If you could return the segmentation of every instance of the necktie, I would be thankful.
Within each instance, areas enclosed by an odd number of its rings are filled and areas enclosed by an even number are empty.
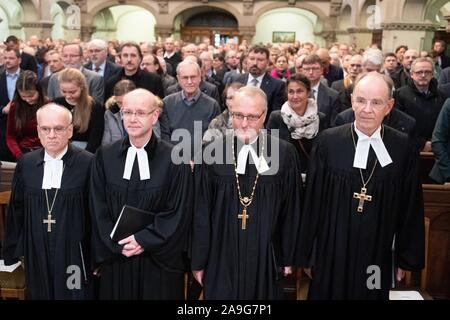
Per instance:
[[[258,79],[254,78],[251,80],[251,85],[257,87],[258,87],[259,81]]]
[[[95,67],[95,69],[94,69],[97,74],[100,70],[100,67]]]
[[[130,180],[131,175],[134,162],[137,154],[140,177],[140,180],[146,180],[150,179],[150,173],[147,153],[144,148],[137,148],[131,145],[128,149],[125,166],[123,175],[123,179]]]
[[[314,89],[311,90],[310,98],[314,99],[315,100],[316,100],[315,96],[316,90]]]

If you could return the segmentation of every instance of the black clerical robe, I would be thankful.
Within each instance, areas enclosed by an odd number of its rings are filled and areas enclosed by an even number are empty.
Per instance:
[[[205,299],[282,299],[282,267],[294,265],[294,256],[301,212],[301,174],[298,154],[291,144],[267,135],[266,145],[264,153],[273,156],[267,160],[272,169],[268,173],[260,175],[255,189],[254,198],[247,210],[249,216],[245,230],[242,229],[242,220],[237,217],[244,210],[239,200],[231,146],[232,136],[227,136],[223,139],[217,139],[205,148],[206,155],[208,148],[216,148],[224,153],[227,159],[224,165],[219,156],[213,164],[202,164],[195,168],[196,196],[193,227],[192,270],[205,270],[203,281]],[[242,196],[250,197],[257,172],[255,165],[247,159],[246,172],[239,179]],[[279,147],[277,155],[272,154],[272,144]],[[240,149],[237,142],[236,153]],[[262,141],[260,136],[256,142]],[[222,142],[228,140],[227,144]],[[278,170],[274,169],[278,165]]]
[[[64,165],[61,186],[57,193],[52,212],[52,220],[56,221],[51,226],[51,232],[48,232],[48,225],[42,222],[48,218],[48,213],[45,192],[42,188],[44,165],[44,150],[40,149],[23,155],[19,160],[14,174],[11,199],[7,217],[7,228],[4,246],[4,257],[7,264],[13,263],[23,256],[25,265],[27,293],[27,299],[78,299],[91,298],[89,280],[89,257],[90,219],[88,197],[88,188],[91,163],[94,155],[69,144],[68,151],[62,158]],[[55,196],[55,188],[47,191],[50,207]]]
[[[130,180],[123,179],[123,175],[129,143],[128,137],[103,147],[96,153],[91,180],[91,188],[96,191],[91,193],[91,207],[93,215],[93,252],[96,265],[100,267],[99,295],[100,299],[184,299],[184,287],[185,255],[192,214],[192,202],[193,180],[189,164],[175,165],[170,158],[174,147],[163,141],[158,140],[153,134],[145,149],[149,158],[150,179],[140,181],[137,157],[134,162]],[[151,212],[155,215],[154,223],[134,235],[136,240],[145,250],[141,255],[126,257],[121,254],[122,246],[111,240],[110,234],[124,204]]]
[[[313,266],[313,280],[310,287],[309,298],[314,299],[387,299],[393,277],[393,266],[409,270],[418,270],[424,267],[424,216],[422,192],[418,168],[418,153],[413,141],[405,134],[385,126],[383,140],[393,162],[383,168],[377,163],[373,176],[367,186],[367,195],[373,196],[371,201],[364,201],[362,214],[357,211],[359,200],[353,197],[355,192],[361,193],[362,183],[359,170],[353,167],[355,148],[352,138],[351,123],[342,126],[326,130],[317,139],[312,152],[307,183],[306,204],[302,221],[302,228],[300,240],[302,263],[306,266]],[[361,170],[366,182],[373,168],[376,157],[371,147],[366,170]],[[392,246],[395,235],[395,250],[392,254]],[[359,137],[353,132],[356,142]]]

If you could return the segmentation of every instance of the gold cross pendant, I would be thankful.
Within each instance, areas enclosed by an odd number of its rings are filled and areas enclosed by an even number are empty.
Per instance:
[[[56,220],[52,220],[52,216],[51,213],[48,213],[47,219],[43,219],[43,224],[47,224],[47,232],[51,232],[52,231],[51,226],[52,224],[56,224]]]
[[[360,214],[361,213],[363,212],[364,201],[372,202],[372,196],[370,195],[366,195],[367,191],[368,190],[364,187],[362,187],[360,193],[354,192],[353,197],[353,198],[358,199],[359,199],[359,202],[357,210]]]
[[[249,215],[247,215],[247,211],[245,206],[242,212],[242,214],[238,214],[238,219],[242,219],[241,225],[241,229],[244,230],[246,229],[247,220],[249,217]]]

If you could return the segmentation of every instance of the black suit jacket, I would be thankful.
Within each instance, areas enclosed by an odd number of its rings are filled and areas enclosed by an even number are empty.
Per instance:
[[[353,85],[351,84],[346,88],[344,85],[344,80],[337,80],[339,81],[335,81],[332,85],[331,88],[338,92],[339,96],[340,105],[340,109],[338,113],[345,110],[349,108],[351,108],[351,95],[353,91]]]
[[[341,110],[341,104],[339,98],[339,93],[335,90],[327,87],[320,82],[318,90],[317,99],[318,111],[326,115],[325,121],[328,127],[332,127],[331,126],[334,122],[337,115]]]
[[[284,82],[278,79],[272,77],[266,73],[263,78],[260,88],[262,90],[266,93],[267,97],[268,105],[268,112],[266,118],[266,122],[268,121],[270,113],[275,110],[280,110],[285,101],[287,100]],[[230,83],[234,82],[238,82],[242,83],[246,85],[248,81],[249,75],[248,73],[244,74],[237,74],[232,76]]]
[[[107,80],[108,79],[117,74],[121,72],[122,68],[122,67],[108,60],[106,60],[104,75],[103,76],[105,84],[106,84]],[[90,62],[86,64],[83,66],[87,69],[94,71],[92,62]]]
[[[6,70],[0,73],[0,160],[5,161],[10,161],[14,162],[16,161],[9,149],[6,143],[6,136],[7,118],[7,114],[3,114],[3,109],[10,101],[8,96],[6,76]]]
[[[37,74],[37,63],[35,57],[27,53],[22,51],[21,56],[20,70],[30,70]]]
[[[325,75],[323,76],[327,79],[328,85],[329,86],[331,86],[334,81],[341,80],[344,78],[343,72],[342,68],[336,66],[332,64],[330,64],[328,73]]]
[[[450,98],[450,67],[446,67],[448,68],[443,69],[441,73],[440,77],[438,81],[438,88],[441,92],[442,95],[446,98]]]
[[[384,124],[392,128],[405,133],[414,139],[417,139],[416,132],[416,121],[414,118],[403,112],[397,108],[393,108],[389,114],[384,118],[383,123]],[[350,108],[338,114],[335,121],[334,126],[338,126],[354,122],[355,118],[354,114],[353,109]]]

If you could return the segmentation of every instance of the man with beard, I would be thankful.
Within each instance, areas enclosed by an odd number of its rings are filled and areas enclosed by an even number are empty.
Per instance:
[[[247,63],[249,68],[249,73],[232,75],[230,83],[235,82],[239,82],[249,86],[254,86],[260,88],[267,95],[268,109],[266,120],[269,118],[270,113],[274,110],[280,110],[282,105],[286,101],[285,86],[283,81],[274,78],[267,74],[267,69],[269,61],[269,56],[270,54],[268,49],[262,46],[256,45],[250,49],[247,59]]]

